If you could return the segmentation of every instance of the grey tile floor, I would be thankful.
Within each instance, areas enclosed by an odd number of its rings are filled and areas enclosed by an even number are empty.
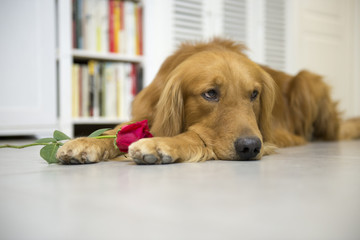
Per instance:
[[[294,240],[298,239],[311,240],[360,240],[360,141],[335,143],[314,143],[300,147],[280,149],[278,154],[266,157],[259,161],[211,161],[203,163],[195,163],[152,166],[139,166],[126,162],[104,162],[99,164],[71,166],[49,165],[39,157],[39,147],[18,150],[14,149],[0,149],[0,239],[29,240],[62,239],[172,239],[235,239]]]

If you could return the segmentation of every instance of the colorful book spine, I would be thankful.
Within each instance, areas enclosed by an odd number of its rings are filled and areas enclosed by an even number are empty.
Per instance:
[[[132,103],[134,97],[138,92],[142,81],[141,76],[141,68],[139,64],[126,63],[100,62],[91,60],[86,64],[74,63],[72,69],[72,113],[73,117],[93,117],[97,118],[101,117],[108,118],[112,118],[130,119],[131,101]]]
[[[72,0],[72,42],[73,48],[84,49],[91,51],[117,53],[129,55],[143,55],[143,10],[141,4],[129,0],[125,1],[115,0]]]
[[[115,0],[109,0],[109,34],[109,51],[111,52],[115,52],[114,37],[114,16]]]
[[[115,1],[114,4],[114,8],[113,25],[113,29],[114,41],[113,39],[114,45],[114,51],[115,53],[119,53],[119,40],[120,22],[120,3],[119,1]]]
[[[142,7],[138,5],[136,7],[136,28],[137,26],[136,33],[136,42],[137,50],[136,54],[139,55],[143,55],[143,14]]]

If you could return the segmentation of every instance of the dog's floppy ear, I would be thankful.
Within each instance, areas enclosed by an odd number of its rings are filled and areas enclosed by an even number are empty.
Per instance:
[[[276,89],[274,80],[273,80],[269,74],[263,71],[262,72],[262,77],[263,83],[260,99],[261,109],[259,123],[259,127],[263,137],[263,141],[266,142],[272,142],[272,131],[271,127],[272,123],[272,114],[274,106],[276,94],[277,89]]]
[[[174,74],[170,74],[170,77],[167,82],[161,94],[158,102],[156,106],[155,111],[154,119],[151,130],[155,136],[174,136],[179,134],[182,132],[184,124],[184,103],[182,91],[181,86],[181,80]]]

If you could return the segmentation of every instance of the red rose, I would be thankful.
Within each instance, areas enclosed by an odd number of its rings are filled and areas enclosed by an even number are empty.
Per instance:
[[[147,120],[145,120],[124,126],[117,132],[116,137],[116,144],[120,151],[123,152],[127,153],[128,152],[128,148],[130,144],[137,141],[142,138],[149,138],[154,136],[150,133]]]

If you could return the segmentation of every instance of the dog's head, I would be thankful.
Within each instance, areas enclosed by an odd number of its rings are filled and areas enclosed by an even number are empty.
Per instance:
[[[187,58],[172,70],[168,76],[156,107],[152,130],[156,136],[173,136],[188,130],[196,132],[208,147],[212,148],[218,159],[242,160],[255,159],[260,159],[265,151],[265,143],[271,140],[270,128],[272,111],[274,103],[274,84],[272,78],[256,64],[251,61],[244,55],[237,52],[215,50],[213,51],[200,51]]]

